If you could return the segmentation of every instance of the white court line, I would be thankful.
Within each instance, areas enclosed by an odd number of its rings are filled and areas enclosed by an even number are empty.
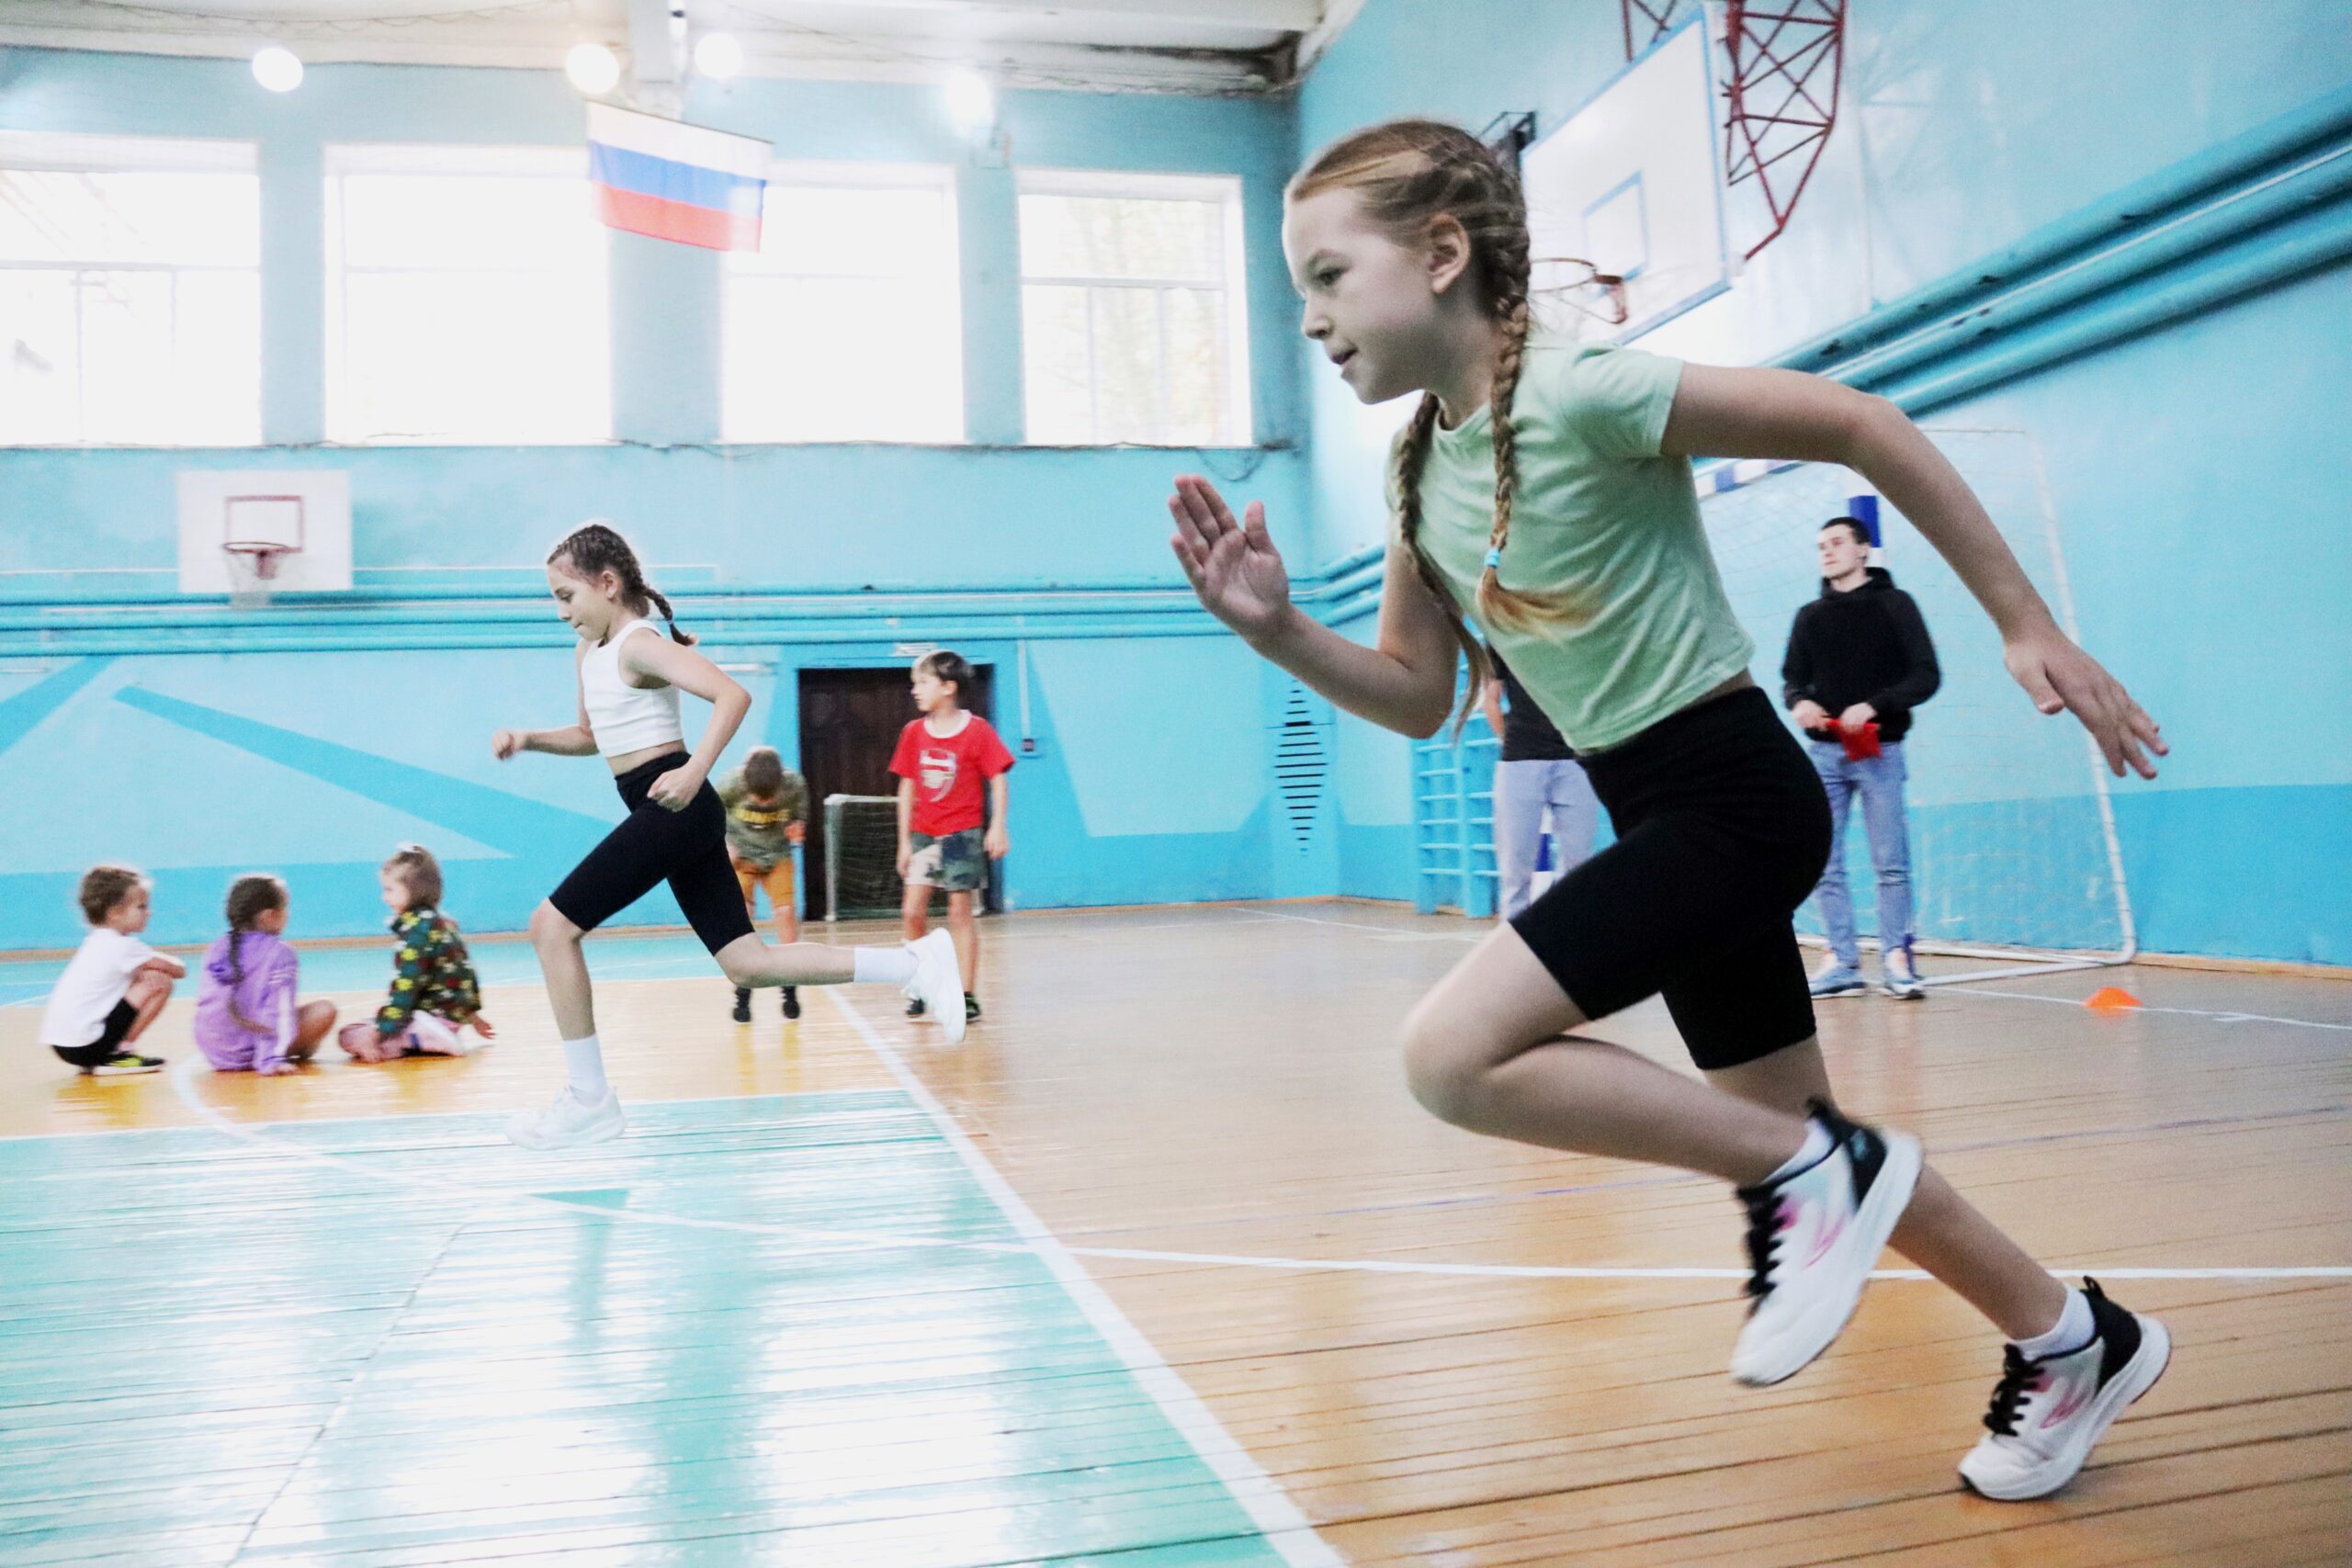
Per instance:
[[[854,1250],[950,1250],[1008,1254],[1040,1252],[1040,1245],[1030,1240],[1001,1242],[707,1218],[649,1211],[622,1209],[527,1191],[500,1191],[469,1181],[400,1171],[268,1135],[260,1127],[324,1125],[330,1122],[243,1123],[232,1120],[200,1097],[193,1084],[197,1070],[209,1071],[199,1055],[186,1059],[168,1075],[179,1098],[211,1129],[242,1143],[365,1178],[492,1206],[551,1208],[608,1223],[670,1226],[793,1238]],[[1306,1272],[1424,1275],[1436,1277],[1588,1280],[1746,1280],[1747,1269],[1732,1268],[1539,1266],[1294,1258],[1065,1245],[1047,1236],[1053,1248],[1070,1257]],[[2145,1280],[2352,1279],[2352,1266],[2177,1268],[2064,1267],[2052,1270]],[[1882,1280],[1924,1280],[1930,1277],[1919,1269],[1883,1269],[1870,1276]],[[481,1113],[445,1111],[421,1115],[447,1116]],[[560,1161],[549,1161],[550,1172],[561,1172]],[[942,1131],[962,1136],[948,1122]],[[356,1120],[403,1120],[393,1116]],[[864,1021],[842,1004],[854,1021]]]
[[[2352,1032],[2352,1023],[2338,1023],[2238,1011],[2148,1006],[2143,1004],[2120,1010],[2128,1012],[2139,1012],[2201,1018],[2225,1023],[2257,1022],[2342,1032]],[[2081,1009],[2085,1004],[2079,999],[1987,989],[1973,987],[1946,994],[1962,997],[1984,997],[2065,1006]]]
[[[1482,941],[1487,933],[1483,930],[1476,932],[1426,931],[1323,919],[1283,911],[1245,908],[1239,912],[1261,918],[1305,923],[1371,933],[1391,941],[1446,942],[1470,944]]]
[[[1283,912],[1250,908],[1239,912],[1260,917],[1366,932],[1397,941],[1448,941],[1472,944],[1484,939],[1485,932],[1463,933],[1415,931]],[[2143,1005],[2123,1010],[2211,1019],[2224,1023],[2258,1022],[2340,1032],[2352,1032],[2352,1023],[2338,1023],[2231,1010],[2158,1007]],[[1993,998],[2081,1008],[2080,999],[1995,990],[1957,979],[1941,983],[1967,986],[1940,994]],[[2066,973],[2075,966],[2055,964],[2047,972]],[[1934,976],[1928,976],[1930,985],[1939,983]]]
[[[1204,1403],[967,1136],[946,1109],[835,987],[824,993],[933,1124],[978,1182],[1081,1310],[1119,1359],[1286,1562],[1304,1568],[1339,1568],[1344,1560],[1316,1534],[1309,1521],[1284,1490],[1227,1430]]]

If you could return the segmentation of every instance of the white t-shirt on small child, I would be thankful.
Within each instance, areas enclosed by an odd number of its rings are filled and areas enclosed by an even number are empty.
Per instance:
[[[55,1047],[78,1048],[94,1043],[103,1032],[106,1019],[126,996],[131,976],[144,964],[158,956],[153,948],[136,937],[104,926],[93,929],[57,981],[42,1018],[40,1043]]]

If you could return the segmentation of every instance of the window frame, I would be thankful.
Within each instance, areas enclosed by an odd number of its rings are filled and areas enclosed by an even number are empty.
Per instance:
[[[737,342],[732,324],[735,285],[739,277],[804,278],[854,276],[806,274],[763,267],[744,253],[729,251],[722,259],[718,305],[720,357],[716,392],[721,444],[738,446],[899,445],[926,446],[950,446],[969,445],[970,412],[966,392],[964,339],[967,315],[961,257],[962,218],[957,172],[955,165],[901,162],[786,159],[772,160],[766,175],[768,186],[813,186],[839,189],[922,189],[936,191],[943,198],[945,216],[942,276],[955,317],[949,341],[953,357],[955,433],[933,439],[908,435],[866,437],[795,436],[742,432],[730,407],[729,362]]]
[[[1215,286],[1225,295],[1226,427],[1208,446],[1249,447],[1257,445],[1252,388],[1244,178],[1239,175],[1112,170],[1067,167],[1035,167],[1017,171],[1015,198],[1015,245],[1020,250],[1019,202],[1032,195],[1214,202],[1224,208],[1221,277]],[[1200,278],[1108,278],[1030,273],[1025,254],[1018,257],[1018,284],[1024,318],[1028,289],[1034,286],[1085,288],[1198,289],[1207,287]],[[1098,439],[1080,444],[1086,446],[1145,446],[1184,448],[1197,444],[1174,442],[1128,443]],[[1097,430],[1101,425],[1099,384],[1091,386]],[[1165,309],[1160,314],[1162,366],[1167,360]],[[1164,376],[1160,408],[1163,428],[1169,423]],[[1027,354],[1023,345],[1024,410],[1026,405]],[[1090,309],[1089,367],[1093,367]],[[1029,444],[1042,445],[1032,433]]]
[[[67,272],[74,277],[74,344],[77,356],[84,353],[84,273],[162,273],[172,276],[175,337],[179,324],[178,278],[183,273],[252,275],[255,288],[254,396],[248,440],[223,441],[208,435],[135,441],[88,434],[88,378],[81,364],[75,367],[75,439],[60,442],[12,442],[0,431],[0,447],[97,450],[111,447],[213,448],[240,449],[265,446],[266,301],[261,298],[264,243],[260,215],[259,143],[252,140],[0,129],[0,168],[25,172],[83,174],[208,174],[242,175],[254,180],[255,224],[252,263],[143,261],[0,260],[0,271]]]
[[[582,186],[584,220],[591,224],[589,160],[585,144],[377,141],[328,141],[322,144],[321,229],[323,243],[321,270],[322,415],[327,440],[334,445],[363,447],[498,446],[596,446],[620,444],[616,423],[613,247],[610,231],[599,230],[594,265],[604,296],[593,327],[601,337],[604,423],[603,433],[552,436],[537,432],[390,434],[357,434],[349,428],[348,352],[350,312],[343,280],[352,276],[537,275],[543,268],[473,262],[464,266],[354,265],[343,257],[341,178],[356,175],[578,178]]]

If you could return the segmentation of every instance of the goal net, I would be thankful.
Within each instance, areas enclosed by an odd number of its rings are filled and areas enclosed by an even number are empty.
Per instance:
[[[1917,603],[1935,646],[1942,677],[1939,694],[1919,707],[1905,742],[1916,930],[1919,950],[1994,960],[1998,966],[1936,976],[1938,983],[2127,961],[2137,948],[2103,764],[2075,718],[2041,716],[2003,668],[2001,640],[1942,558],[1892,507],[1877,507],[1883,548],[1872,556]],[[1820,592],[1815,535],[1865,490],[1849,470],[1831,465],[1743,463],[1700,474],[1702,513],[1735,608],[1758,644],[1754,676],[1778,697],[1787,635],[1796,610]],[[2059,528],[2037,446],[2027,432],[1928,427],[1928,433],[1983,502],[2028,574],[2071,634],[2075,623]],[[1843,847],[1859,930],[1876,931],[1876,891],[1859,801],[1849,812]],[[1809,900],[1799,919],[1800,931],[1820,933],[1818,904]]]
[[[824,800],[825,867],[828,894],[827,920],[898,916],[903,886],[897,870],[897,802],[895,796],[834,795]]]

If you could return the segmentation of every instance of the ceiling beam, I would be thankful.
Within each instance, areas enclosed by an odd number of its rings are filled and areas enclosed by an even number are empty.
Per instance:
[[[1306,33],[1323,22],[1328,0],[858,0],[854,8],[839,0],[747,0],[747,4],[724,8],[843,33],[858,31],[852,12],[907,11],[949,15],[983,22],[990,18],[1012,20],[1049,16],[1070,21],[1094,16],[1136,21],[1274,32]]]
[[[1054,43],[991,44],[979,62],[1010,85],[1046,85],[1110,92],[1257,95],[1284,85],[1265,57],[1235,51],[1159,51]],[[274,28],[266,37],[291,44],[311,65],[356,62],[561,71],[568,45],[535,37],[485,37],[467,29],[356,33],[322,26],[314,34],[300,28]],[[953,63],[972,58],[969,49],[924,50],[919,59],[899,44],[865,49],[855,39],[793,39],[793,52],[771,51],[772,34],[745,36],[747,76],[935,84]],[[73,49],[186,57],[241,59],[250,56],[257,37],[145,25],[135,30],[66,25],[26,25],[0,6],[0,47]]]

